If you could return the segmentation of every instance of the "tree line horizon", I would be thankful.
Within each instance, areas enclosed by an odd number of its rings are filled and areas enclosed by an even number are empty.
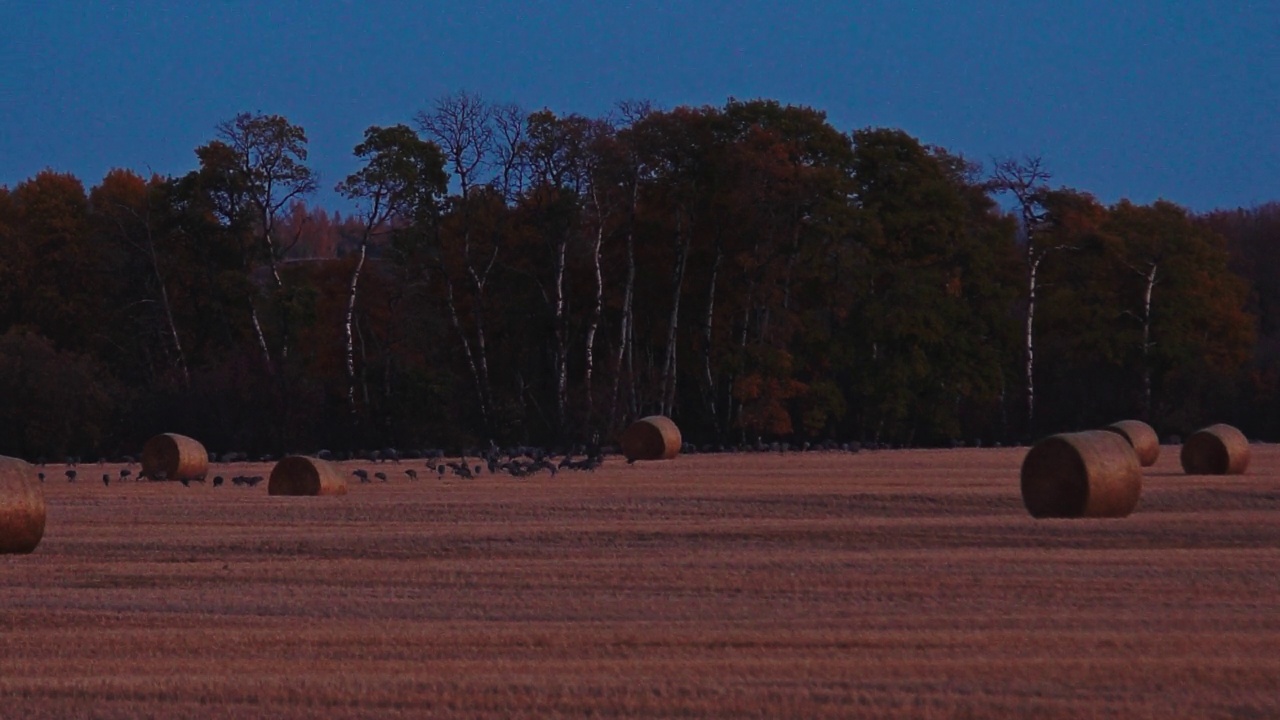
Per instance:
[[[839,131],[820,110],[765,99],[662,110],[641,102],[620,103],[606,118],[523,110],[462,92],[442,97],[404,124],[369,128],[353,151],[360,168],[334,186],[354,209],[345,216],[306,204],[320,182],[307,163],[307,132],[280,115],[243,113],[217,124],[186,175],[146,177],[118,168],[87,190],[79,177],[49,169],[0,192],[0,453],[29,457],[127,455],[157,432],[182,432],[214,449],[259,452],[486,446],[488,442],[554,445],[612,443],[628,423],[648,414],[669,415],[696,446],[835,440],[908,446],[1012,443],[1132,417],[1149,422],[1165,437],[1228,421],[1257,439],[1280,440],[1280,203],[1195,214],[1171,202],[1103,204],[1085,190],[1051,185],[1052,170],[1035,156],[979,163],[890,127]]]

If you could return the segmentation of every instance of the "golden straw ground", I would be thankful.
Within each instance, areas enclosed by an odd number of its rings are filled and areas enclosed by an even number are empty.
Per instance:
[[[1029,517],[1018,494],[1023,448],[817,453],[698,454],[634,466],[613,455],[598,470],[516,478],[485,473],[472,480],[426,478],[422,461],[402,461],[397,469],[418,468],[424,479],[357,484],[338,502],[303,502],[230,485],[52,482],[45,486],[50,523],[35,555],[0,557],[0,716],[20,718],[269,717],[278,719],[403,717],[902,718],[942,720],[961,718],[1280,718],[1280,599],[1275,568],[1280,567],[1280,447],[1263,445],[1246,476],[1184,476],[1172,452],[1150,469],[1139,509],[1125,520],[1040,521]],[[210,468],[216,474],[268,475],[270,464],[240,463]],[[334,464],[343,476],[369,463]]]

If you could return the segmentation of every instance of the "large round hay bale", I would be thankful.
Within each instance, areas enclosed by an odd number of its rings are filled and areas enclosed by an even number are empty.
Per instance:
[[[44,496],[35,468],[24,460],[0,456],[0,554],[23,554],[33,552],[42,538],[46,520],[46,509]]]
[[[286,457],[279,461],[272,470],[268,482],[268,495],[316,496],[321,495],[342,495],[347,493],[347,484],[345,479],[331,463],[314,457],[296,455]]]
[[[1137,454],[1127,440],[1117,433],[1099,430],[1053,435],[1038,442],[1027,454],[1021,467],[1021,489],[1025,507],[1035,518],[1124,517],[1131,513],[1140,498],[1142,476]]]
[[[622,451],[629,463],[638,460],[661,460],[672,459],[679,454],[682,444],[682,437],[679,429],[672,420],[664,416],[654,415],[638,420],[628,427],[621,437]]]
[[[1242,474],[1247,470],[1250,460],[1250,448],[1247,438],[1235,427],[1225,424],[1216,424],[1197,431],[1187,438],[1181,448],[1181,463],[1186,473],[1198,475],[1213,475]]]
[[[155,435],[145,443],[141,454],[142,473],[151,479],[180,480],[202,480],[208,473],[209,459],[205,447],[199,442],[189,437],[171,433]]]
[[[1101,429],[1116,433],[1122,436],[1130,443],[1138,457],[1141,466],[1146,467],[1154,465],[1159,458],[1160,448],[1158,436],[1152,427],[1146,423],[1138,420],[1125,420],[1111,424]]]

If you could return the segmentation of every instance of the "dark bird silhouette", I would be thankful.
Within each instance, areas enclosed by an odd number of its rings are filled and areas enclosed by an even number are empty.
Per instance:
[[[42,471],[38,473],[39,480],[43,483],[45,479],[45,475]]]
[[[369,481],[368,473],[363,469],[356,469],[351,473],[355,476],[359,478],[361,483],[368,483]]]
[[[130,477],[132,471],[127,468],[125,468],[120,470],[119,475],[121,480],[123,481]]]
[[[221,476],[215,476],[212,483],[215,488],[222,485],[225,479]]]
[[[102,474],[102,479],[104,486],[109,486],[110,480],[110,475],[106,473]]]
[[[417,471],[413,469],[409,469],[404,472],[411,480],[418,481],[418,476]]]
[[[388,480],[387,475],[383,472],[379,471],[374,473],[374,477],[378,479],[383,482],[387,482]]]
[[[64,472],[69,482],[75,482],[77,474],[77,470],[70,470],[70,469]]]

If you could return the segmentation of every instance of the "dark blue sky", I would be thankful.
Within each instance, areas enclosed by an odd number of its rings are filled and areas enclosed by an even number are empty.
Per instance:
[[[1280,10],[1278,2],[945,2],[804,2],[791,11],[778,2],[594,2],[586,0],[429,3],[309,1],[108,2],[0,0],[0,183],[11,186],[46,167],[73,172],[91,186],[114,166],[177,175],[195,167],[193,149],[213,137],[215,124],[243,110],[279,113],[306,128],[324,191],[316,200],[336,208],[332,185],[355,167],[349,153],[367,125],[403,122],[444,94],[460,90],[534,109],[602,115],[621,99],[649,99],[661,106],[723,104],[727,98],[766,98],[823,109],[839,130],[890,125],[983,162],[994,156],[1039,154],[1055,174],[1053,183],[1092,192],[1105,202],[1166,198],[1200,211],[1280,200]]]

